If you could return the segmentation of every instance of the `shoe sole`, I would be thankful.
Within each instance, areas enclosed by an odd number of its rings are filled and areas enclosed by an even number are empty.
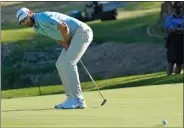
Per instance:
[[[87,107],[81,106],[76,107],[74,108],[70,108],[58,107],[55,106],[55,109],[85,109]]]

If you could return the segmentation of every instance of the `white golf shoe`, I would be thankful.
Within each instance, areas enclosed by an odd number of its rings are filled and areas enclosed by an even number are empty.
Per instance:
[[[55,108],[62,108],[63,103],[64,104],[67,104],[67,102],[71,102],[69,101],[73,99],[67,98],[64,102],[59,104],[55,105]]]
[[[60,109],[74,109],[78,108],[83,109],[87,107],[84,99],[80,100],[82,99],[72,98],[74,99],[68,99],[63,103],[56,105],[55,104],[55,108]]]

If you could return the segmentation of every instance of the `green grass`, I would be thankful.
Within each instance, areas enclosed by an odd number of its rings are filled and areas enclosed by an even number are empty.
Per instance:
[[[148,1],[150,2],[134,2],[127,5],[124,10],[130,11],[135,10],[147,10],[151,8],[160,8],[161,4],[161,2],[154,2]]]
[[[156,85],[163,84],[182,83],[183,81],[183,74],[179,75],[175,75],[168,77],[165,72],[160,72],[158,73],[154,73],[141,75],[129,76],[114,78],[103,80],[95,80],[100,89],[108,89],[123,88],[128,87],[143,86]],[[30,87],[32,88],[17,89],[9,90],[5,90],[1,92],[2,99],[3,98],[10,98],[21,97],[32,96],[36,96],[40,95],[38,87]],[[64,93],[64,91],[63,86],[59,85],[54,85],[50,86],[41,86],[41,93],[42,95],[46,95],[55,94]],[[89,82],[83,82],[82,85],[82,89],[85,91],[90,91],[97,90],[91,81]]]
[[[18,29],[14,30],[15,29],[3,30],[2,33],[2,42],[7,42],[18,41],[16,42],[20,41],[23,41],[31,39],[33,39],[33,37],[37,34],[33,32],[32,28],[20,28],[22,29]]]
[[[110,41],[126,43],[135,42],[162,42],[162,39],[154,37],[149,37],[146,32],[146,28],[150,25],[156,23],[159,18],[160,6],[160,2],[137,2],[134,4],[130,4],[128,3],[126,8],[124,9],[118,9],[118,20],[101,22],[102,21],[96,20],[98,21],[93,21],[86,23],[91,26],[94,32],[94,40],[98,42],[105,41]],[[3,24],[2,31],[2,42],[13,42],[31,40],[37,40],[44,43],[47,42],[53,43],[54,41],[43,36],[36,34],[33,30],[29,28],[25,28],[21,27],[13,22]],[[80,7],[77,3],[75,9],[80,9],[82,5]],[[66,2],[62,5],[67,5],[72,3],[68,3]],[[64,12],[67,12],[67,9],[64,8]],[[38,2],[38,5],[42,3],[43,2]],[[2,10],[6,10],[4,7]],[[72,11],[72,8],[68,9]],[[36,7],[33,8],[36,9]],[[134,36],[133,38],[131,37]]]
[[[26,7],[35,12],[50,11],[55,11],[67,14],[74,10],[79,10],[83,11],[84,7],[84,6],[86,2],[80,1],[82,2],[65,2],[61,1],[59,2],[55,1],[53,2],[49,1],[45,2],[41,1],[39,2],[35,1],[37,2],[25,1],[27,2],[2,2],[4,3],[2,7],[1,5],[2,23],[1,21],[2,30],[13,29],[17,29],[22,28],[18,23],[16,18],[15,15],[17,10],[23,7]]]
[[[119,89],[109,90],[103,90],[102,92],[105,97],[108,101],[104,106],[100,106],[102,100],[97,91],[91,92],[85,92],[84,95],[88,106],[89,107],[85,109],[67,110],[57,110],[53,108],[55,104],[59,103],[65,99],[65,95],[56,95],[21,98],[7,99],[1,99],[1,119],[2,127],[14,128],[17,127],[21,128],[30,127],[35,127],[37,128],[42,127],[47,128],[76,127],[82,128],[83,127],[125,127],[123,128],[132,127],[147,127],[162,128],[175,127],[173,128],[183,127],[183,84],[169,84],[171,85],[151,86]],[[162,122],[165,118],[169,123],[165,126],[162,125]]]
[[[161,43],[162,41],[162,39],[161,38],[149,37],[147,34],[147,27],[155,23],[158,19],[158,11],[154,12],[145,12],[140,16],[133,16],[129,17],[129,16],[126,17],[125,13],[120,14],[120,18],[122,14],[123,15],[122,18],[118,20],[114,21],[98,22],[90,22],[89,24],[93,30],[94,32],[94,39],[103,42],[108,41],[112,41],[124,43],[133,43],[142,42],[151,43],[149,42],[156,43]],[[123,16],[125,17],[124,19]]]

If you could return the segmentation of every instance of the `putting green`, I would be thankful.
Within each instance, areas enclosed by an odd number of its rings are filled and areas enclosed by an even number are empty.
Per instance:
[[[137,87],[132,88],[116,89],[106,90],[102,91],[104,97],[108,99],[107,103],[101,107],[100,105],[103,100],[101,98],[97,91],[89,92],[84,93],[88,107],[89,108],[84,109],[68,110],[57,110],[53,108],[54,105],[64,100],[65,96],[63,95],[52,95],[48,96],[28,97],[24,98],[4,99],[1,100],[2,106],[1,110],[2,118],[2,127],[20,127],[33,127],[37,128],[42,127],[50,127],[54,128],[55,127],[163,127],[162,120],[166,119],[169,123],[165,127],[183,127],[183,83],[177,84],[151,86]]]

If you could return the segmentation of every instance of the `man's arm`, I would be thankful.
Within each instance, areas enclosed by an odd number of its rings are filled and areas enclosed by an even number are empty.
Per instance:
[[[177,29],[173,27],[172,24],[172,18],[173,17],[169,16],[166,18],[165,25],[164,26],[167,32],[175,32],[176,30]]]
[[[69,28],[70,27],[66,26],[68,25],[55,18],[51,16],[49,16],[44,13],[41,15],[40,14],[39,21],[40,22],[44,25],[54,29],[58,29],[59,30],[61,34],[64,39],[62,40],[57,40],[57,42],[61,44],[65,49],[66,51],[68,48],[70,43]]]
[[[70,39],[69,32],[69,28],[66,23],[60,22],[58,23],[58,27],[57,27],[60,31],[64,38],[64,42],[68,44],[70,44]]]
[[[69,27],[67,26],[68,25],[62,22],[59,22],[58,24],[58,28],[63,36],[64,37],[64,41],[58,40],[55,41],[57,42],[63,46],[66,51],[69,47],[70,43],[69,29]]]

